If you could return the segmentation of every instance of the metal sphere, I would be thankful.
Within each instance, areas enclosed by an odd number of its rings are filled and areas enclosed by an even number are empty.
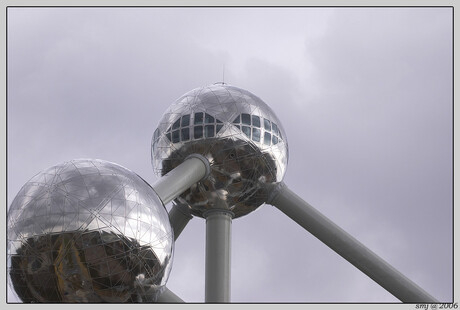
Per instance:
[[[246,90],[222,83],[218,83],[204,87],[195,89],[185,94],[173,103],[164,115],[153,135],[151,152],[153,169],[156,174],[162,176],[183,162],[188,155],[195,153],[202,155],[210,161],[211,172],[207,179],[199,182],[181,195],[177,200],[190,206],[191,214],[205,218],[205,212],[212,209],[222,209],[232,211],[235,218],[248,214],[257,208],[267,200],[269,193],[266,185],[278,183],[283,179],[286,170],[288,158],[288,145],[286,135],[281,123],[269,106],[258,97]]]
[[[139,176],[123,167],[109,162],[98,160],[73,160],[52,167],[38,174],[25,184],[15,198],[8,212],[8,282],[23,302],[129,302],[154,301],[162,291],[169,275],[173,254],[173,234],[166,209],[152,188]]]

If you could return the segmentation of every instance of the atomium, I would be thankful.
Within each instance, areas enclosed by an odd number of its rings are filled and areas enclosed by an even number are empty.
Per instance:
[[[180,97],[164,115],[152,138],[151,153],[154,172],[163,177],[151,188],[141,177],[118,165],[98,160],[75,160],[52,167],[37,175],[24,185],[14,200],[8,212],[8,282],[23,302],[184,302],[165,287],[171,266],[174,242],[193,215],[206,218],[206,247],[205,302],[230,302],[230,239],[232,219],[246,215],[266,202],[277,208],[403,302],[437,303],[437,300],[318,211],[289,189],[283,181],[288,159],[288,148],[285,132],[271,109],[259,98],[245,90],[220,83],[193,90]],[[176,199],[168,216],[164,204]]]
[[[265,202],[269,195],[268,185],[277,184],[283,179],[286,170],[288,158],[288,145],[286,135],[281,123],[269,106],[258,97],[246,90],[222,83],[194,89],[177,99],[164,114],[152,138],[151,158],[154,171],[157,175],[163,176],[181,163],[191,154],[200,154],[209,160],[211,172],[207,178],[197,183],[175,200],[188,205],[193,215],[204,217],[204,213],[211,209],[231,210],[235,218],[248,214]]]
[[[173,254],[173,235],[166,210],[154,191],[142,178],[123,167],[106,161],[81,159],[67,162],[52,167],[38,174],[25,184],[14,199],[8,213],[8,282],[23,302],[137,302],[154,301],[163,290],[170,271]]]

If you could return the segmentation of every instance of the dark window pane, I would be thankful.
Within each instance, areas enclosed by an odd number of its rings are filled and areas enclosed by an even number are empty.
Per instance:
[[[218,123],[222,123],[222,121],[216,118],[216,122]]]
[[[233,122],[235,124],[239,124],[240,122],[240,115],[238,115]]]
[[[270,131],[271,131],[271,122],[269,120],[265,119],[264,120],[264,126],[265,130]]]
[[[241,130],[240,125],[236,125],[234,126],[240,130],[240,128]]]
[[[278,128],[276,124],[274,123],[272,123],[272,127],[273,131],[274,134],[278,134]]]
[[[186,141],[190,140],[190,131],[188,127],[186,128],[181,129],[181,141]]]
[[[269,145],[270,145],[271,139],[271,134],[267,132],[265,132],[264,135],[264,144]]]
[[[183,116],[182,117],[181,126],[184,127],[189,126],[190,124],[190,115],[185,115]]]
[[[171,141],[171,132],[167,132],[169,133],[166,133],[166,136],[169,141]]]
[[[206,113],[205,116],[205,123],[207,124],[214,123],[214,117]]]
[[[203,113],[201,112],[197,113],[195,113],[194,125],[195,124],[203,124]]]
[[[242,123],[247,125],[251,125],[251,118],[249,114],[243,114],[241,115],[242,119]]]
[[[203,138],[203,126],[195,126],[193,129],[193,138],[195,139],[199,139]]]
[[[242,130],[245,135],[250,138],[251,136],[251,128],[247,126],[242,126]]]
[[[172,132],[172,142],[175,143],[180,142],[180,137],[179,130],[176,130]]]
[[[256,115],[252,115],[252,125],[256,127],[260,127],[260,117]]]
[[[252,128],[252,139],[256,142],[260,142],[260,129],[256,128]]]
[[[216,134],[222,129],[223,125],[216,125]]]
[[[176,120],[172,127],[173,131],[175,129],[178,129],[180,126],[180,119]]]
[[[203,137],[203,126],[195,126],[194,129],[194,139],[198,139]]]
[[[277,144],[278,142],[278,138],[276,136],[272,136],[272,141],[273,145]]]
[[[205,136],[206,138],[213,137],[214,137],[214,125],[206,125],[205,128]]]

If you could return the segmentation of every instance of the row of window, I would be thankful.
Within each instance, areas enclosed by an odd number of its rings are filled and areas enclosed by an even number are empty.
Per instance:
[[[223,122],[217,119],[207,113],[199,112],[198,112],[194,114],[194,125],[201,124],[208,124],[221,123]],[[190,120],[191,116],[192,115],[188,114],[187,115],[183,115],[182,117],[175,121],[173,125],[168,129],[168,132],[172,130],[178,129],[182,127],[188,127],[190,124]]]
[[[252,115],[245,113],[240,114],[234,119],[233,124],[245,134],[249,138],[256,142],[261,142],[261,131],[260,127],[264,129],[263,139],[263,143],[268,146],[277,144],[281,139],[281,133],[277,125],[269,120],[256,115]]]
[[[173,143],[177,143],[183,141],[188,141],[193,138],[194,139],[209,138],[213,137],[220,131],[223,126],[223,122],[215,118],[207,113],[201,112],[195,112],[193,122],[194,126],[190,126],[191,122],[191,114],[184,115],[180,118],[175,121],[171,127],[169,127],[166,133],[166,137]]]
[[[254,127],[261,128],[261,122],[262,124],[261,117],[260,117],[256,115],[252,115],[244,113],[242,114],[237,116],[233,122],[233,124],[239,124],[248,125]],[[277,125],[269,120],[264,118],[263,119],[263,127],[266,131],[271,132],[281,138],[281,133]]]
[[[193,139],[210,138],[215,136],[221,129],[224,126],[222,125],[200,125],[182,128],[180,129],[171,131],[166,133],[166,137],[173,143],[177,143],[183,141],[189,141],[193,134]]]
[[[236,125],[234,126],[236,127],[242,131],[246,136],[256,142],[261,142],[261,130],[257,128],[253,127]],[[277,144],[281,139],[276,136],[275,135],[268,132],[264,132],[263,139],[263,143],[268,146]]]
[[[223,122],[206,113],[202,112],[198,112],[194,114],[193,124],[191,127],[191,114],[185,115],[175,121],[171,127],[170,126],[166,132],[166,137],[173,143],[188,141],[192,139],[211,138],[216,136],[218,132],[223,128]],[[282,138],[277,125],[269,120],[264,118],[262,123],[260,116],[243,113],[243,114],[237,116],[233,122],[233,125],[240,130],[250,139],[256,142],[262,143],[269,146],[277,144]],[[158,136],[158,128],[154,134],[154,140],[156,140]],[[261,128],[264,129],[263,138]],[[261,125],[263,122],[263,127]]]

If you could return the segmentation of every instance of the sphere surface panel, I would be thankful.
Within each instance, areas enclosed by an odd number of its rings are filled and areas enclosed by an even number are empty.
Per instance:
[[[162,176],[183,162],[186,157],[196,152],[210,160],[211,174],[204,180],[197,183],[181,195],[177,200],[190,206],[192,214],[203,217],[206,211],[213,209],[225,209],[233,212],[235,218],[250,213],[266,201],[269,194],[266,185],[278,183],[283,179],[286,170],[288,158],[288,146],[285,132],[279,120],[269,106],[258,97],[243,89],[221,83],[195,89],[185,94],[173,103],[163,116],[152,138],[152,166],[157,175]]]
[[[173,235],[166,210],[152,188],[139,176],[123,167],[109,162],[98,160],[72,160],[52,167],[38,174],[25,184],[14,199],[8,213],[8,282],[22,301],[27,302],[129,302],[154,301],[162,291],[169,275],[173,253]]]

